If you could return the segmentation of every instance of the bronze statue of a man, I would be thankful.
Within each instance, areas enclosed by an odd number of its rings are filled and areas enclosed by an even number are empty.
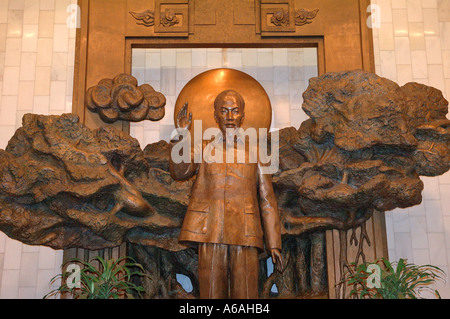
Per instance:
[[[170,171],[174,180],[185,180],[197,174],[190,200],[179,237],[179,242],[198,249],[200,298],[224,299],[229,298],[258,298],[258,276],[259,264],[258,255],[266,249],[271,256],[277,270],[282,266],[281,247],[280,220],[270,175],[263,174],[262,165],[259,160],[250,161],[249,147],[245,145],[246,141],[236,133],[243,123],[245,115],[244,111],[245,103],[241,95],[234,90],[226,90],[219,94],[214,101],[214,116],[221,132],[213,141],[203,145],[204,155],[201,163],[188,162],[176,164],[171,160]],[[231,163],[228,157],[222,161],[213,161],[206,157],[219,150],[231,150],[236,156],[240,144],[244,142],[245,161],[237,161],[237,155]],[[192,114],[187,117],[187,103],[177,115],[177,127],[190,129]],[[217,153],[213,156],[217,160]]]

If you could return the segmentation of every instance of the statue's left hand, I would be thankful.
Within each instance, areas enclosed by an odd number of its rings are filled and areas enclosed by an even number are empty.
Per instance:
[[[277,271],[282,272],[284,267],[283,266],[283,260],[281,252],[279,249],[271,249],[270,252],[271,253],[272,261],[274,264]]]

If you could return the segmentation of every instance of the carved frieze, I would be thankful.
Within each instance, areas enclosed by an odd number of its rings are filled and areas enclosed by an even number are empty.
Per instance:
[[[233,9],[233,24],[244,25],[260,24],[260,31],[269,35],[274,32],[279,33],[296,33],[297,27],[311,24],[318,14],[319,9],[315,9],[295,8],[294,0],[260,0],[260,4],[257,8]],[[190,32],[189,23],[189,13],[190,15],[189,2],[186,0],[156,0],[155,5],[155,10],[135,11],[131,11],[130,13],[136,21],[136,24],[154,28],[154,33],[162,33],[168,36],[177,36],[186,35]],[[216,24],[216,15],[215,11],[209,11],[202,7],[201,10],[191,10],[193,15],[192,20],[195,25],[212,25]]]

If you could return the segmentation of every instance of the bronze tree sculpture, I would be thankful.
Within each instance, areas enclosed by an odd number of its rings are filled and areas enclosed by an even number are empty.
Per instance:
[[[285,272],[260,277],[260,297],[271,297],[270,287],[276,283],[280,297],[295,297],[323,292],[326,287],[324,245],[324,230],[337,229],[341,234],[341,249],[346,250],[346,231],[361,227],[361,237],[352,239],[360,244],[365,240],[365,221],[378,211],[387,211],[399,207],[409,207],[420,203],[423,186],[419,176],[438,176],[450,169],[450,122],[446,117],[449,105],[439,90],[413,82],[401,87],[393,82],[364,71],[351,71],[327,74],[312,79],[304,97],[303,108],[310,118],[298,128],[291,127],[280,130],[280,169],[272,179],[281,217]],[[87,129],[74,115],[48,116],[27,114],[5,150],[0,150],[0,229],[10,237],[31,245],[44,245],[57,249],[74,247],[97,249],[117,246],[124,242],[130,243],[130,252],[145,266],[152,279],[144,283],[149,298],[190,298],[198,296],[198,285],[196,257],[192,250],[178,244],[177,238],[189,200],[193,179],[182,182],[173,181],[169,172],[170,145],[163,141],[148,145],[143,151],[135,139],[114,128]],[[190,277],[194,290],[187,294],[176,281],[176,273]],[[348,262],[343,257],[341,267]],[[265,260],[261,260],[261,267],[265,267]],[[361,250],[359,257],[365,258]]]

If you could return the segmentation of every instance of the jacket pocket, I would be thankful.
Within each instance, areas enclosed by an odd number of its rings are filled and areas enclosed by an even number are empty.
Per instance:
[[[246,236],[251,237],[260,237],[263,235],[261,223],[258,214],[256,214],[256,210],[254,206],[250,204],[246,204],[244,210],[245,233]]]
[[[194,202],[189,205],[188,210],[186,214],[183,228],[188,231],[195,233],[204,234],[207,232],[208,227],[209,205],[208,203],[198,203]]]
[[[188,211],[192,211],[208,213],[209,211],[209,204],[210,203],[206,202],[197,201],[194,200],[190,202],[188,207]]]

